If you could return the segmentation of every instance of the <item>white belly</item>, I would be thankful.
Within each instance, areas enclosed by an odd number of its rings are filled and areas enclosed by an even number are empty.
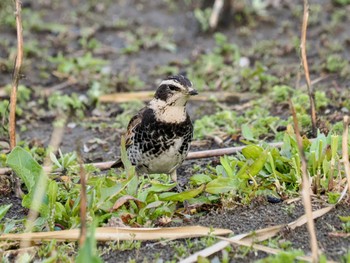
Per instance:
[[[182,163],[183,159],[182,155],[179,152],[180,147],[182,146],[183,140],[182,138],[178,138],[177,140],[176,138],[174,145],[160,155],[156,158],[151,160],[150,161],[147,166],[148,166],[148,172],[151,173],[170,173],[174,170]]]

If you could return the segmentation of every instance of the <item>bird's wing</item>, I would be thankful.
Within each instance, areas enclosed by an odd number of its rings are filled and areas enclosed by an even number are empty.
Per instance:
[[[143,114],[146,109],[147,108],[143,108],[134,116],[131,119],[128,124],[126,133],[124,134],[125,138],[125,146],[127,150],[131,144],[132,146],[133,140],[133,138],[135,130],[141,123]],[[123,167],[123,164],[120,157],[116,162],[112,164],[111,168],[118,168]]]
[[[133,138],[135,130],[141,123],[143,114],[146,109],[146,107],[142,109],[134,116],[133,116],[129,122],[125,136],[126,146],[126,150],[133,142]]]

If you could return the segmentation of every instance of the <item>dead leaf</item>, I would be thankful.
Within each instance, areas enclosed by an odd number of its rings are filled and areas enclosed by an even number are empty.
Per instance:
[[[111,210],[112,211],[110,212],[115,211],[127,202],[131,200],[135,201],[135,202],[139,208],[143,206],[145,204],[142,201],[134,197],[129,195],[124,195],[126,196],[123,196],[117,200]]]

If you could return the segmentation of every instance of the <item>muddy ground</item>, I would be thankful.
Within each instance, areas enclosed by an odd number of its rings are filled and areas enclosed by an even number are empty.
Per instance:
[[[154,90],[155,84],[165,75],[158,75],[153,72],[169,64],[180,64],[179,70],[186,73],[186,69],[180,66],[185,59],[191,60],[199,54],[212,49],[214,45],[212,32],[203,33],[193,14],[194,9],[203,5],[197,1],[167,1],[163,0],[147,1],[103,1],[99,3],[92,1],[23,1],[24,8],[34,13],[40,13],[41,19],[46,23],[57,23],[63,25],[66,29],[63,34],[44,29],[27,31],[25,26],[24,43],[36,40],[39,52],[45,52],[45,56],[54,56],[61,52],[75,56],[83,51],[76,41],[84,29],[95,28],[91,35],[104,45],[95,53],[111,62],[107,70],[113,72],[109,92],[133,90],[125,82],[129,76],[138,76],[145,86],[134,89],[145,90]],[[264,16],[253,15],[254,27],[245,27],[245,21],[238,22],[226,18],[224,25],[220,25],[219,30],[227,36],[230,42],[236,43],[241,49],[249,49],[266,40],[275,40],[275,47],[266,48],[266,54],[252,55],[251,60],[258,59],[271,71],[276,72],[290,85],[295,85],[300,65],[298,54],[293,48],[300,34],[301,16],[294,15],[302,6],[301,1],[282,1],[269,1]],[[184,225],[199,225],[232,229],[237,234],[269,226],[291,222],[304,213],[300,202],[290,205],[280,203],[272,204],[260,199],[248,206],[237,206],[231,210],[214,208],[202,214],[194,216],[183,222]],[[111,104],[104,107],[104,118],[98,118],[92,107],[85,110],[86,121],[95,125],[86,126],[71,118],[60,147],[64,153],[75,150],[79,141],[90,146],[95,144],[91,151],[83,151],[84,162],[91,162],[113,160],[119,155],[120,134],[126,129],[106,128],[100,127],[99,123],[113,123],[113,117],[121,111],[118,105]],[[342,19],[334,29],[330,30],[331,14],[343,8],[349,11],[349,6],[340,7],[327,0],[312,1],[313,8],[322,10],[315,14],[318,18],[315,24],[311,24],[308,33],[308,54],[310,65],[320,65],[325,62],[319,55],[320,49],[335,42],[339,43],[341,55],[349,59],[349,18]],[[349,216],[349,204],[341,204],[326,215],[316,220],[317,235],[321,250],[326,254],[328,259],[338,260],[349,251],[350,238],[332,237],[328,233],[341,230],[339,215]],[[19,118],[18,133],[20,140],[29,142],[33,145],[47,145],[53,129],[52,124],[56,116],[50,114],[44,106],[43,111],[39,111],[42,106],[34,104],[32,108]],[[53,65],[39,55],[29,53],[25,59],[23,71],[24,77],[21,82],[33,91],[38,92],[54,89],[65,80],[52,73]],[[158,259],[167,260],[177,260],[175,248],[185,244],[184,241],[173,241],[169,243],[144,243],[139,250],[123,251],[112,251],[102,256],[106,262],[124,262],[133,259],[137,262],[152,262]],[[165,33],[164,42],[169,38],[176,46],[176,52],[170,52],[158,47],[142,48],[137,52],[125,55],[119,51],[128,45],[126,31],[134,32],[140,29],[144,32],[155,30]],[[11,62],[6,61],[12,57],[16,41],[15,30],[0,25],[2,44],[0,48],[0,88],[11,82]],[[294,231],[281,233],[281,239],[292,242],[291,247],[309,252],[307,227],[303,226]],[[7,216],[9,218],[21,218],[28,212],[20,206],[20,200],[12,195],[1,197],[0,205],[14,203]],[[249,262],[266,256],[266,254],[252,250],[245,255],[240,248],[234,248],[230,253],[231,262]],[[349,87],[344,79],[332,74],[320,85],[320,88],[338,87],[340,91]],[[193,163],[204,164],[208,161],[186,161],[180,171],[180,181],[183,186],[191,175]],[[62,88],[63,92],[69,94],[73,92],[84,94],[89,89],[83,78],[76,83]],[[190,103],[191,114],[195,119],[203,116],[210,107],[204,107],[199,103]],[[311,69],[311,78],[316,78],[323,74],[319,68]],[[198,148],[203,149],[218,147],[212,140]],[[122,20],[128,25],[119,29],[113,25]],[[284,115],[289,114],[282,109],[276,109],[276,114]],[[94,142],[96,138],[103,140],[102,144]],[[4,42],[13,50],[7,49]],[[217,158],[211,162],[218,163]],[[196,252],[189,249],[188,253]]]

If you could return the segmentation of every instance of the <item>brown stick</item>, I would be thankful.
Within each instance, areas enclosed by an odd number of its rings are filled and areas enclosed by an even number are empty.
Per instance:
[[[80,218],[81,224],[80,228],[79,245],[81,248],[84,244],[86,239],[87,232],[86,219],[87,200],[86,191],[86,173],[81,156],[81,154],[79,150],[78,151],[78,159],[80,170],[80,177],[81,189],[80,198],[81,196],[80,205]]]
[[[312,132],[313,136],[317,136],[316,135],[317,130],[316,121],[315,96],[312,87],[310,79],[309,71],[306,52],[306,38],[307,26],[309,14],[309,7],[308,0],[304,0],[304,5],[303,20],[302,24],[301,41],[300,47],[302,63],[304,70],[306,81],[308,92],[310,104],[310,112],[312,124]]]
[[[343,162],[345,170],[345,173],[347,178],[349,194],[349,200],[350,198],[350,166],[349,161],[348,146],[348,142],[349,120],[349,116],[344,116],[343,123],[344,127],[342,141],[342,148]]]
[[[215,0],[213,7],[213,9],[209,20],[209,24],[211,29],[216,29],[217,25],[218,25],[219,17],[221,13],[224,6],[224,0]]]
[[[152,99],[154,95],[154,91],[140,91],[136,92],[124,92],[109,94],[101,95],[98,100],[103,103],[118,103],[127,102],[131,101],[136,100],[148,101]],[[213,98],[219,101],[230,102],[236,102],[244,100],[248,100],[253,99],[255,95],[248,93],[226,92],[201,92],[200,94],[190,99],[193,101],[208,101]]]
[[[15,13],[16,17],[17,39],[17,55],[13,75],[12,88],[10,98],[10,105],[9,124],[10,146],[12,150],[16,145],[16,110],[17,94],[17,90],[20,77],[20,72],[22,64],[23,56],[23,36],[22,31],[21,8],[21,4],[20,0],[15,0],[16,11]]]
[[[302,198],[306,216],[308,220],[307,222],[307,226],[310,237],[310,243],[312,254],[312,259],[314,263],[318,262],[319,252],[316,234],[315,230],[314,221],[312,215],[311,195],[309,179],[307,168],[307,163],[303,147],[302,139],[300,135],[299,127],[298,126],[298,122],[294,106],[291,98],[289,101],[292,114],[293,118],[294,126],[296,137],[300,158],[302,163],[301,167],[302,171]]]

